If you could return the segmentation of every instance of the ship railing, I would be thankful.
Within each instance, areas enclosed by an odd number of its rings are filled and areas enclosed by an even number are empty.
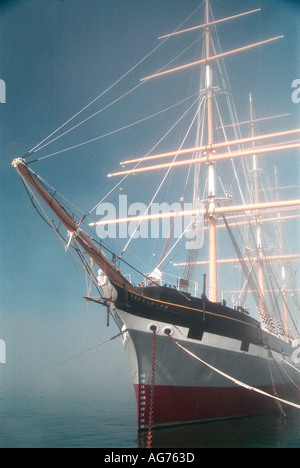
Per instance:
[[[175,289],[183,293],[189,294],[194,297],[200,297],[203,292],[203,284],[192,280],[187,280],[179,276],[169,274],[162,274],[161,278],[154,278],[151,273],[144,273],[144,278],[141,282],[141,277],[134,274],[124,274],[127,280],[133,285],[139,287],[149,287],[157,285],[162,286],[168,287],[172,289]],[[245,303],[241,303],[240,301],[236,301],[233,296],[229,302],[234,309],[240,311],[244,313],[248,313],[249,309]],[[226,306],[228,293],[226,291],[222,291],[220,298],[220,302]],[[208,296],[208,290],[207,293]]]
[[[201,290],[202,293],[202,286],[197,282],[192,280],[188,280],[181,277],[169,274],[162,275],[162,278],[155,278],[148,274],[145,274],[146,278],[143,282],[143,286],[149,286],[157,284],[163,286],[178,290],[179,291],[190,294],[196,298]]]
[[[176,289],[184,293],[188,293],[195,297],[202,293],[202,285],[195,281],[185,279],[181,277],[169,274],[163,275],[159,278],[154,278],[150,273],[145,273],[142,281],[131,274],[124,274],[125,278],[132,284],[139,287],[147,287],[156,285],[169,287],[173,289]]]

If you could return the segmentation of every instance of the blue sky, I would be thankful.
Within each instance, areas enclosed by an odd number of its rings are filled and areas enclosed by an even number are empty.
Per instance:
[[[13,158],[22,156],[119,78],[158,45],[157,36],[173,31],[201,4],[198,0],[10,0],[0,2],[0,78],[6,82],[6,104],[0,104],[0,197],[1,207],[0,230],[0,337],[7,342],[7,366],[0,366],[0,377],[6,386],[101,341],[116,332],[115,328],[105,329],[105,311],[95,306],[88,308],[81,298],[86,294],[85,278],[66,254],[54,234],[41,220],[33,209],[15,172],[10,165]],[[281,34],[285,38],[278,43],[245,54],[237,61],[232,57],[226,62],[241,121],[248,118],[248,93],[252,91],[257,117],[288,113],[292,114],[283,121],[268,122],[260,130],[266,132],[299,126],[299,106],[291,102],[292,81],[300,77],[299,62],[299,33],[296,29],[299,19],[299,2],[284,0],[212,0],[215,17],[219,18],[262,7],[261,13],[219,27],[219,32],[224,51]],[[136,135],[132,129],[64,154],[37,163],[31,167],[84,211],[89,210],[113,185],[106,175],[119,167],[119,162],[127,156],[144,154],[154,142],[155,134],[168,126],[165,119],[156,124],[150,122]],[[173,81],[151,84],[145,95],[140,90],[118,108],[113,108],[97,117],[38,154],[42,156],[107,132],[155,112],[181,99],[182,89],[189,78],[185,75]],[[81,376],[92,377],[93,389],[105,388],[113,382],[117,385],[117,374],[130,386],[129,372],[120,342],[109,345],[109,351],[99,351],[72,367],[62,370],[46,385],[49,391],[84,388],[87,393],[92,390],[83,386]],[[168,50],[154,56],[90,109],[91,113],[137,84],[142,77],[158,69],[180,42],[175,38]],[[291,156],[291,165],[282,164],[282,155],[275,156],[271,163],[283,168],[281,184],[297,185],[299,181],[299,167],[296,153]],[[141,199],[153,192],[154,185],[144,178],[135,186]],[[45,386],[44,381],[33,381],[29,391],[39,391],[39,386]],[[187,24],[191,26],[199,24],[202,17],[195,15]],[[112,364],[106,364],[112,355]],[[283,196],[296,195],[289,192]]]

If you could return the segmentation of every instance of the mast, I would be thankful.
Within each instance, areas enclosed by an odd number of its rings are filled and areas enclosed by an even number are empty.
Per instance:
[[[265,293],[265,280],[264,275],[263,256],[262,233],[262,226],[260,218],[260,214],[258,211],[256,218],[256,245],[258,265],[258,274],[259,296],[259,310],[262,317],[266,316],[265,315],[266,310]],[[252,158],[252,170],[254,181],[254,200],[256,204],[260,204],[259,189],[259,173],[260,169],[258,168],[257,157],[256,153],[254,151]],[[250,92],[249,98],[250,110],[251,132],[251,137],[254,138],[255,134],[253,108],[252,96]],[[255,150],[255,144],[253,140],[252,145]]]
[[[213,160],[213,152],[212,147],[214,142],[213,119],[213,103],[212,68],[209,60],[210,56],[210,37],[209,14],[209,1],[206,0],[206,30],[205,34],[206,48],[206,86],[207,108],[208,130],[208,147],[209,149],[207,154],[208,158],[208,203],[209,209],[213,214],[208,215],[209,237],[209,297],[212,302],[217,302],[217,245],[216,222],[216,217],[214,213],[216,197],[216,170],[215,163]]]
[[[282,262],[281,269],[282,290],[283,306],[284,331],[286,336],[289,336],[289,312],[287,304],[287,287],[286,274],[286,270],[284,262]],[[280,221],[278,224],[279,230],[280,252],[283,256],[283,235],[282,226],[281,215],[282,214],[278,213],[278,218]],[[279,195],[278,178],[277,169],[275,166],[275,184],[277,200],[279,200]]]

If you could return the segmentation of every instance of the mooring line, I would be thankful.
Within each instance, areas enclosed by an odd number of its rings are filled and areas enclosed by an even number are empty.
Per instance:
[[[256,392],[263,395],[267,397],[283,403],[290,406],[300,409],[300,405],[291,402],[269,394],[257,388],[244,383],[232,377],[220,370],[211,365],[200,358],[180,344],[169,334],[168,336],[173,342],[176,345],[180,348],[185,352],[200,362],[225,378],[233,382],[237,385],[247,389],[247,390]]]
[[[100,347],[109,342],[114,340],[118,338],[124,334],[129,330],[126,329],[119,333],[120,334],[115,335],[108,339],[92,347],[81,352],[66,359],[65,360],[39,372],[32,375],[24,379],[20,382],[14,384],[1,390],[0,393],[0,400],[1,398],[1,394],[13,388],[40,376],[57,368],[71,361]]]

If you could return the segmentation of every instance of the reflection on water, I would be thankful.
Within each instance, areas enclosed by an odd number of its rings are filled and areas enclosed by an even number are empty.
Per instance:
[[[198,424],[165,429],[154,430],[152,434],[152,448],[255,448],[300,448],[300,416],[299,411],[291,411],[287,412],[287,418],[275,413],[238,419]],[[140,447],[145,447],[147,437],[147,433],[141,433],[139,437]]]
[[[74,394],[33,397],[21,398],[12,398],[0,400],[0,448],[124,448],[133,448],[145,447],[146,443],[147,433],[137,436],[136,419],[136,403],[132,395],[119,398],[115,393],[105,394],[101,392],[93,396],[80,398]],[[278,413],[246,418],[178,427],[153,431],[153,448],[252,448],[256,447],[279,448],[300,448],[300,413],[296,410],[292,410],[287,413],[287,420]]]

